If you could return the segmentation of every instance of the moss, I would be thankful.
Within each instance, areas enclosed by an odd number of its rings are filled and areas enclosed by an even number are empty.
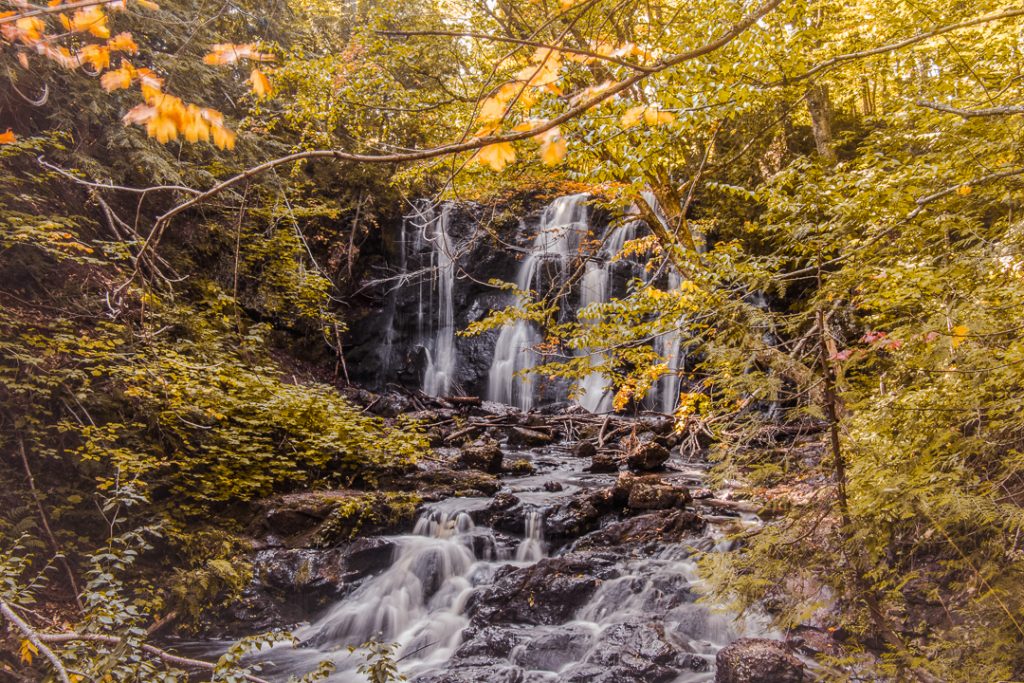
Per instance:
[[[421,500],[417,494],[400,492],[376,492],[338,500],[334,508],[313,536],[312,544],[317,547],[329,547],[344,541],[353,539],[361,533],[384,532],[412,522],[415,518],[416,512]]]

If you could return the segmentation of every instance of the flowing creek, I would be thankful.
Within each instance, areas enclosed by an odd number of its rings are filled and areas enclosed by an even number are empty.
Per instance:
[[[756,524],[752,517],[721,518],[666,542],[663,536],[641,540],[643,527],[630,527],[624,535],[611,532],[632,522],[607,518],[600,529],[577,537],[561,533],[556,544],[545,539],[545,528],[559,528],[555,519],[582,496],[613,486],[617,475],[584,472],[587,460],[575,456],[563,445],[505,452],[507,457],[530,459],[536,468],[534,474],[503,478],[504,489],[495,497],[452,497],[424,506],[410,534],[383,537],[392,549],[390,566],[367,578],[344,598],[292,631],[302,644],[296,648],[282,646],[260,655],[264,677],[277,682],[311,670],[323,659],[333,660],[338,670],[328,679],[334,683],[362,683],[367,679],[355,671],[364,659],[348,650],[371,639],[398,645],[399,670],[415,683],[583,681],[618,682],[674,681],[678,683],[714,680],[714,653],[739,635],[764,632],[755,624],[742,624],[698,601],[701,583],[693,556],[696,551],[712,551],[724,545],[722,524]],[[675,455],[662,477],[667,482],[692,487],[701,486],[703,467],[681,462]],[[630,519],[637,524],[649,516],[659,525],[673,515],[688,514],[679,509],[658,511]],[[488,527],[488,520],[504,529],[522,529],[519,534]]]

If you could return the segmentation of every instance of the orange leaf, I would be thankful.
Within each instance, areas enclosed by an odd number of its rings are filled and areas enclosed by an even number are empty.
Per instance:
[[[87,32],[98,38],[106,39],[110,37],[109,27],[107,23],[107,15],[101,7],[97,6],[92,6],[77,10],[72,17],[70,24],[70,30],[78,32]]]
[[[234,149],[236,137],[235,133],[225,127],[218,125],[212,125],[211,130],[214,144],[219,148],[230,150]]]
[[[108,92],[119,89],[125,89],[130,87],[133,79],[133,68],[123,60],[121,67],[115,70],[109,71],[103,74],[100,79],[101,86]]]
[[[507,164],[515,161],[516,157],[515,151],[511,143],[507,142],[499,142],[481,148],[475,156],[475,162],[487,165],[493,170],[497,172],[502,171]]]
[[[548,166],[553,166],[557,165],[563,161],[567,151],[567,145],[565,140],[560,136],[556,137],[543,143],[540,149],[540,156],[542,163]]]
[[[0,133],[0,144],[11,144],[17,141],[16,135],[13,133],[11,128],[8,128],[5,133]]]
[[[79,56],[81,61],[90,65],[97,71],[102,71],[110,66],[110,52],[108,48],[102,45],[90,44],[84,47]]]
[[[257,68],[253,68],[249,80],[251,84],[251,89],[256,96],[261,99],[269,97],[272,92],[272,87],[270,82],[266,75]]]
[[[157,3],[150,0],[136,0],[137,4],[146,9],[153,11],[157,11],[161,8]]]
[[[138,47],[133,38],[132,34],[127,32],[122,32],[111,38],[107,41],[107,46],[110,50],[123,52],[135,55],[138,51]]]

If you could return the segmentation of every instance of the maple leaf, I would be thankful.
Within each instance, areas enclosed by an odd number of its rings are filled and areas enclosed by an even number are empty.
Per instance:
[[[165,143],[178,138],[178,127],[173,117],[159,112],[147,121],[147,134],[161,143]]]
[[[106,39],[110,37],[110,31],[107,22],[107,15],[101,7],[97,6],[92,6],[83,8],[77,10],[69,21],[65,24],[68,29],[75,32],[87,32],[94,36],[102,39]]]
[[[121,65],[118,69],[109,71],[103,74],[100,79],[101,86],[108,92],[119,89],[125,89],[130,87],[134,76],[134,69],[127,62],[123,60]]]
[[[17,138],[10,127],[4,133],[0,133],[0,144],[11,144],[16,142]]]
[[[664,111],[654,107],[647,107],[644,112],[644,119],[647,124],[651,126],[654,126],[671,123],[675,121],[675,115],[670,112]]]
[[[223,149],[232,150],[235,146],[236,136],[234,132],[220,125],[211,125],[211,131],[214,143],[218,148]]]
[[[118,51],[135,55],[138,51],[138,47],[133,38],[132,34],[127,32],[122,32],[111,38],[107,42],[107,47],[112,51]]]
[[[565,140],[560,135],[553,139],[542,144],[540,150],[540,156],[542,163],[548,166],[553,166],[557,165],[563,161],[567,151],[567,145]]]
[[[507,164],[515,161],[516,157],[515,151],[511,143],[507,142],[499,142],[484,147],[479,150],[474,158],[476,162],[487,165],[493,170],[497,172],[502,171]]]
[[[271,83],[265,74],[257,68],[253,68],[251,72],[249,80],[251,84],[252,91],[258,98],[262,99],[270,96],[272,89]]]
[[[81,62],[91,65],[97,72],[110,67],[110,52],[108,48],[102,45],[91,44],[85,46],[79,54],[79,58]]]
[[[252,61],[272,61],[276,58],[271,54],[259,52],[254,44],[237,44],[225,43],[223,44],[216,44],[211,48],[211,52],[204,56],[203,62],[210,65],[230,65],[247,58]]]
[[[507,102],[500,99],[497,96],[485,98],[481,103],[480,110],[477,117],[477,121],[495,121],[501,119],[507,106]]]

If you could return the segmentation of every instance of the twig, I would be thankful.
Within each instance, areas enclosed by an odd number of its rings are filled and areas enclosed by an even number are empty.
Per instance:
[[[919,106],[943,112],[957,115],[964,118],[1003,116],[1019,114],[1024,114],[1024,106],[1013,106],[1011,105],[977,109],[963,109],[943,104],[919,100],[915,103]]]
[[[43,641],[43,637],[32,629],[30,625],[14,612],[12,608],[5,602],[0,599],[0,613],[19,629],[25,636],[51,663],[61,683],[71,683],[68,672],[58,657]]]

